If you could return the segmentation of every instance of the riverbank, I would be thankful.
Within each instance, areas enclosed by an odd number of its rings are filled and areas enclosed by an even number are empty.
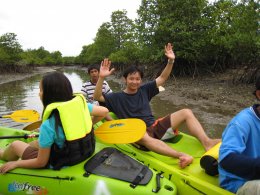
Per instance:
[[[176,107],[176,110],[184,108],[191,108],[194,113],[199,119],[208,135],[211,135],[211,137],[221,137],[222,132],[226,126],[229,121],[239,112],[243,109],[250,106],[255,103],[258,103],[255,97],[252,93],[254,90],[254,84],[232,84],[232,76],[227,73],[224,74],[220,74],[213,77],[205,77],[193,79],[191,78],[179,78],[168,81],[165,87],[165,91],[160,93],[159,96],[161,100],[165,100],[169,102]]]
[[[10,82],[19,80],[23,80],[23,79],[31,77],[35,75],[42,74],[49,72],[56,71],[54,70],[58,68],[56,67],[36,67],[29,73],[0,73],[0,84],[2,84]]]

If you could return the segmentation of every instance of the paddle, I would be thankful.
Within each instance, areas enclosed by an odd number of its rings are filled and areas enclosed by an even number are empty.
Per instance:
[[[40,116],[38,112],[34,110],[16,110],[18,111],[14,111],[11,115],[6,115],[0,116],[0,118],[10,118],[17,122],[34,122],[38,120],[39,120]]]
[[[38,137],[40,136],[37,134],[26,134],[24,135],[9,136],[0,136],[0,139],[8,139],[23,138],[25,139]]]
[[[34,122],[30,124],[29,124],[24,127],[23,126],[23,130],[31,131],[35,130],[39,128],[42,122],[42,120],[39,120]]]
[[[144,135],[146,131],[146,125],[142,120],[138,119],[130,118],[132,119],[119,119],[105,122],[94,131],[95,135],[101,140],[106,143],[121,144],[128,143],[132,143],[137,141],[141,139]]]
[[[117,144],[119,144],[132,143],[137,141],[143,137],[146,131],[146,127],[145,123],[141,120],[140,119],[136,119],[130,118],[132,119],[120,119],[116,120],[108,121],[105,122],[96,129],[94,131],[95,135],[102,141],[106,143]],[[22,138],[30,138],[30,135],[23,135],[19,136],[0,136],[0,139]],[[39,126],[39,120],[38,122],[37,120],[38,126],[34,125],[37,129]],[[33,126],[33,123],[29,125]],[[36,134],[31,134],[34,135]]]

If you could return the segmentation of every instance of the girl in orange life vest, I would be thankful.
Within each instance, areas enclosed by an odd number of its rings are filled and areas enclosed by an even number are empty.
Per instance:
[[[0,150],[0,159],[4,160],[9,161],[0,167],[0,173],[3,174],[9,171],[18,167],[25,168],[41,168],[47,166],[50,159],[51,148],[54,143],[62,148],[65,142],[65,136],[63,130],[62,124],[60,119],[59,112],[54,110],[48,119],[44,121],[40,128],[40,135],[38,141],[38,147],[36,148],[31,146],[27,143],[18,140],[13,142],[4,150]],[[73,99],[73,93],[71,84],[67,77],[63,74],[58,72],[54,72],[44,76],[40,83],[40,90],[39,95],[42,102],[45,110],[47,106],[52,103],[59,102],[64,102],[69,101]],[[97,106],[88,104],[88,109],[90,114],[97,117],[103,117],[107,115],[108,111],[105,107]],[[17,159],[21,158],[21,160]]]

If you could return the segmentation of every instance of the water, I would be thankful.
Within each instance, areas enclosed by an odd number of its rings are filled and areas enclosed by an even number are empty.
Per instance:
[[[43,109],[42,104],[39,97],[39,82],[43,75],[38,75],[23,80],[17,81],[12,82],[0,85],[0,115],[9,114],[16,110],[29,109],[33,109],[37,111],[41,114]],[[182,104],[177,106],[168,101],[157,96],[153,98],[151,103],[153,112],[155,117],[162,117],[183,108]],[[84,82],[89,79],[85,69],[83,69],[76,67],[71,67],[69,68],[61,69],[68,78],[72,84],[73,90],[75,92],[80,92],[81,87]],[[205,119],[209,118],[209,116],[206,112],[202,112],[207,114],[204,116],[198,116],[200,121],[204,122],[203,125],[207,127],[210,126],[210,131],[206,132],[212,137],[220,137],[222,130],[225,126],[217,124],[208,124]],[[22,128],[28,124],[20,123],[15,123],[10,119],[0,119],[0,125],[3,126]],[[115,81],[111,78],[108,82],[113,91],[117,91],[121,90],[124,86],[121,82]],[[184,130],[188,128],[184,125],[179,128],[184,132],[189,133]],[[197,108],[193,108],[189,104],[188,106],[196,111]]]
[[[17,110],[26,109],[33,109],[41,113],[43,108],[39,96],[39,83],[43,75],[38,75],[23,80],[15,81],[1,85],[0,90],[0,115],[7,113]],[[63,72],[68,78],[72,84],[74,92],[79,92],[82,84],[84,80],[88,79],[87,75],[84,70],[70,69],[64,69]]]

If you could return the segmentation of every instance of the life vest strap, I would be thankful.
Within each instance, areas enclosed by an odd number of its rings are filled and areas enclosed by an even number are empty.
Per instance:
[[[68,141],[66,140],[64,144],[63,148],[59,148],[56,143],[52,145],[51,150],[50,160],[49,162],[51,166],[53,166],[54,171],[55,170],[59,170],[64,166],[71,166],[79,163],[85,160],[92,155],[95,150],[95,143],[94,132],[92,129],[91,133],[90,133],[83,138],[77,139],[79,140]]]

